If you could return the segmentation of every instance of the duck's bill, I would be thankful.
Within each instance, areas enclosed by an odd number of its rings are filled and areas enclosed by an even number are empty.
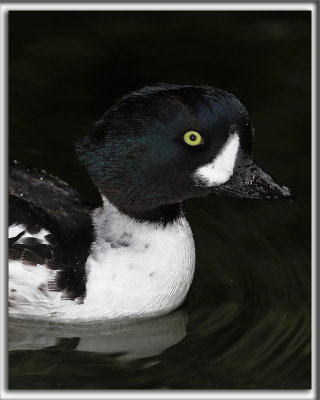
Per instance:
[[[278,200],[287,200],[291,199],[291,192],[287,187],[278,185],[271,176],[262,170],[259,166],[253,163],[249,166],[245,167],[240,167],[226,183],[213,188],[212,195],[224,195],[246,199],[256,199],[269,201]]]

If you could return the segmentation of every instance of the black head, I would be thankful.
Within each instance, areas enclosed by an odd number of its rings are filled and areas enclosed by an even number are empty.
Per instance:
[[[94,127],[93,134],[80,140],[76,145],[77,154],[88,170],[93,181],[98,187],[102,195],[106,196],[120,211],[137,218],[158,220],[164,218],[169,220],[177,216],[182,201],[188,198],[226,193],[232,196],[266,199],[275,199],[289,196],[289,191],[277,185],[268,175],[260,173],[252,159],[253,130],[247,111],[237,98],[227,92],[207,86],[185,86],[163,84],[153,87],[145,87],[122,98],[104,114]]]

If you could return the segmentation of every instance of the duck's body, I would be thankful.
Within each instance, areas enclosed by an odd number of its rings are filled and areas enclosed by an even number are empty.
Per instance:
[[[194,243],[190,227],[182,211],[177,219],[165,225],[160,222],[139,221],[121,213],[103,196],[103,206],[95,209],[84,201],[80,195],[65,183],[44,171],[38,172],[16,163],[11,166],[10,176],[11,204],[9,235],[9,305],[10,315],[21,318],[47,318],[66,321],[99,320],[104,319],[146,317],[165,314],[178,307],[184,299],[192,282],[195,263]],[[68,214],[66,203],[72,208]],[[50,202],[45,201],[47,195]]]
[[[79,194],[62,181],[43,172],[31,171],[17,164],[13,165],[10,176],[9,281],[9,311],[12,316],[76,321],[121,318],[150,317],[167,313],[179,306],[185,298],[192,281],[195,263],[195,253],[192,232],[182,210],[182,201],[187,198],[226,193],[238,197],[273,199],[289,197],[289,189],[279,186],[251,160],[252,132],[251,124],[245,109],[237,99],[225,92],[207,87],[160,85],[135,92],[122,99],[104,115],[103,119],[97,124],[93,135],[84,139],[77,147],[78,154],[102,194],[103,206],[94,210]]]
[[[192,281],[195,263],[194,243],[190,227],[183,214],[171,224],[165,226],[153,222],[137,221],[119,212],[109,201],[105,198],[103,206],[93,211],[93,223],[95,238],[90,247],[90,254],[85,264],[83,279],[85,290],[73,299],[61,284],[57,284],[66,267],[55,261],[55,269],[50,268],[50,263],[36,263],[31,260],[16,260],[10,262],[9,276],[10,310],[11,314],[20,317],[26,316],[67,320],[81,320],[131,317],[148,317],[165,314],[178,307],[184,300]],[[28,233],[23,225],[12,225],[9,229],[9,236],[23,234],[16,242],[15,247],[29,243],[34,239],[39,245],[51,247],[46,238],[51,233],[43,228],[37,233]],[[74,279],[72,271],[69,278]]]

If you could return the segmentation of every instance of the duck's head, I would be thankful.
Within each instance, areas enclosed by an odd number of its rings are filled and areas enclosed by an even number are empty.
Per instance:
[[[186,86],[162,84],[154,87],[145,87],[122,98],[104,114],[94,127],[93,134],[82,139],[76,145],[76,150],[80,159],[87,168],[93,181],[98,187],[102,195],[106,197],[121,211],[133,217],[140,219],[169,221],[176,217],[179,212],[181,202],[187,198],[224,194],[230,196],[250,199],[277,200],[290,198],[290,192],[288,188],[278,185],[270,176],[257,166],[252,156],[253,130],[249,116],[245,108],[236,97],[222,90],[206,86]]]

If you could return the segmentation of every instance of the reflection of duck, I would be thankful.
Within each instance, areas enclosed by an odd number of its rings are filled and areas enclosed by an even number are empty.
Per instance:
[[[28,322],[14,319],[9,321],[8,347],[9,351],[18,350],[37,350],[58,345],[63,338],[79,338],[75,347],[76,351],[112,354],[123,353],[117,357],[118,361],[126,361],[154,356],[160,354],[167,349],[181,341],[186,335],[187,315],[183,310],[179,310],[161,317],[149,319],[142,319],[134,321],[120,321],[108,323],[78,325],[40,322],[39,324],[35,325]]]
[[[31,171],[15,163],[10,174],[10,232],[9,307],[12,315],[53,318],[63,320],[154,316],[170,312],[182,303],[191,284],[195,262],[194,245],[191,230],[181,208],[183,200],[194,197],[225,194],[236,197],[271,200],[287,198],[291,195],[287,188],[279,186],[255,164],[252,158],[252,126],[246,109],[232,94],[206,86],[193,87],[163,84],[155,87],[147,87],[126,96],[109,109],[95,126],[93,134],[78,142],[76,147],[79,158],[87,168],[92,179],[102,194],[103,206],[94,211],[91,221],[91,208],[82,200],[80,195],[60,180],[44,172]]]

